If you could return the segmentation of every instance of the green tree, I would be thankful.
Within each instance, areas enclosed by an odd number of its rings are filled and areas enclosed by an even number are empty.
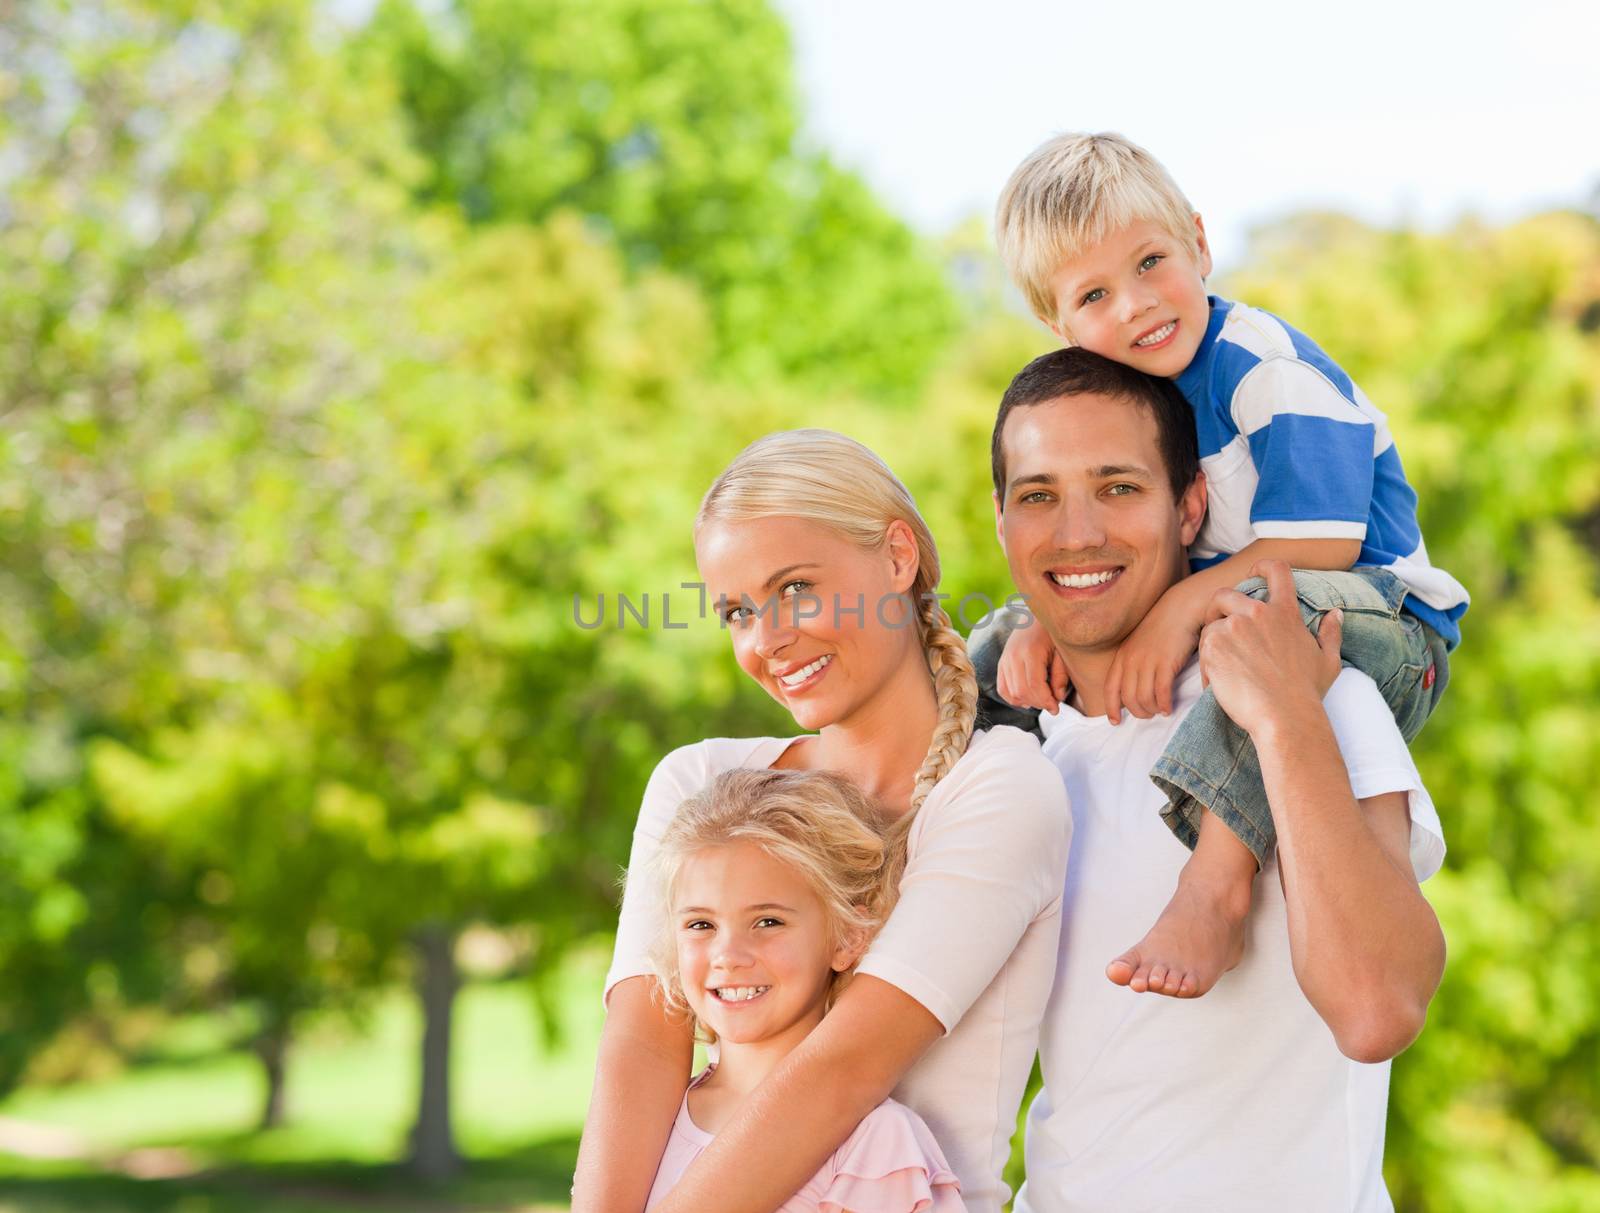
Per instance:
[[[1395,1067],[1388,1155],[1390,1188],[1403,1210],[1600,1210],[1600,999],[1592,979],[1600,960],[1600,855],[1587,796],[1600,770],[1600,531],[1600,227],[1590,216],[1557,212],[1498,230],[1469,223],[1442,235],[1375,231],[1340,217],[1306,216],[1261,234],[1248,269],[1228,284],[1240,296],[1292,318],[1328,348],[1386,411],[1420,499],[1419,514],[1432,558],[1462,577],[1473,596],[1444,704],[1417,742],[1418,763],[1442,814],[1450,849],[1445,869],[1426,889],[1444,921],[1451,957],[1425,1033]]]
[[[957,329],[957,316],[942,267],[859,181],[801,141],[787,31],[765,0],[464,0],[442,7],[384,0],[365,36],[361,52],[392,70],[416,146],[428,166],[417,187],[421,199],[456,203],[472,221],[541,221],[560,209],[574,211],[616,244],[631,269],[664,268],[697,284],[708,302],[719,362],[756,380],[777,372],[820,384],[904,395],[923,379]]]

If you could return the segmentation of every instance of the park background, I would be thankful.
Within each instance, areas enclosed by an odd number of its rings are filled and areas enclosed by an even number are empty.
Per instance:
[[[876,447],[912,488],[943,548],[946,591],[1001,596],[1010,589],[988,518],[985,445],[999,390],[1050,339],[1023,313],[994,261],[985,215],[1009,165],[1054,130],[1117,126],[1162,154],[1211,220],[1223,290],[1279,312],[1316,337],[1390,414],[1433,554],[1474,593],[1450,693],[1415,748],[1450,837],[1446,867],[1426,888],[1448,932],[1451,960],[1425,1034],[1394,1066],[1386,1175],[1405,1212],[1600,1210],[1600,836],[1591,809],[1600,761],[1600,161],[1592,147],[1594,14],[1556,5],[1451,11],[1447,27],[1376,4],[1341,13],[1342,28],[1202,28],[1176,4],[1030,29],[1027,8],[667,0],[0,0],[0,1211],[292,1213],[353,1208],[504,1211],[563,1208],[585,1104],[618,874],[640,790],[655,760],[691,739],[785,728],[780,711],[740,679],[714,622],[697,617],[688,523],[706,483],[747,439],[801,423],[839,427]],[[1471,162],[1459,193],[1362,192],[1363,180],[1446,181]],[[937,29],[968,37],[960,74],[917,41]],[[1028,126],[978,122],[995,95],[1031,108]]]

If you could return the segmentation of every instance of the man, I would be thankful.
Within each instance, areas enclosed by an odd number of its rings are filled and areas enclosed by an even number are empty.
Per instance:
[[[1166,590],[1188,572],[1185,550],[1204,518],[1207,485],[1198,468],[1192,417],[1172,386],[1076,348],[1039,357],[1012,381],[998,412],[992,446],[997,531],[1015,581],[1062,656],[1071,681],[1065,704],[1040,720],[1045,751],[1067,782],[1074,821],[1058,967],[1040,1044],[1044,1086],[1027,1116],[1027,1177],[1016,1208],[1034,1213],[1184,1207],[1202,1210],[1389,1210],[1380,1173],[1389,1061],[1419,1033],[1445,961],[1442,932],[1417,883],[1437,870],[1445,848],[1436,814],[1383,699],[1366,675],[1339,669],[1338,613],[1328,615],[1314,638],[1303,624],[1287,567],[1267,561],[1265,602],[1228,589],[1215,596],[1196,658],[1178,679],[1171,716],[1105,718],[1105,680],[1118,646]],[[1205,680],[1256,746],[1279,835],[1278,853],[1256,877],[1241,959],[1202,1000],[1136,992],[1112,961],[1130,928],[1161,911],[1188,854],[1158,817],[1163,795],[1147,774]]]

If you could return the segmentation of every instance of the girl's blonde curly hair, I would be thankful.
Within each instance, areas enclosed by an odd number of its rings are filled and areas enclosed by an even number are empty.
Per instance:
[[[686,860],[706,849],[743,842],[758,846],[771,857],[795,870],[820,899],[826,913],[830,948],[865,944],[885,921],[895,901],[905,861],[904,832],[848,778],[826,771],[735,769],[720,774],[706,788],[682,804],[666,830],[646,876],[653,882],[659,930],[650,956],[667,1007],[690,1015],[678,970],[672,898]],[[831,1008],[849,973],[833,973],[826,1001]],[[696,1023],[703,1039],[712,1039],[709,1030]]]

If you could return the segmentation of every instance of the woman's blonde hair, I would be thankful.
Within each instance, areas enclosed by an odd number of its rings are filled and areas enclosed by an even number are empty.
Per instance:
[[[918,570],[909,595],[916,608],[916,625],[933,682],[939,716],[926,755],[916,775],[909,813],[901,820],[902,831],[938,781],[951,770],[968,746],[976,716],[977,685],[966,647],[934,593],[941,574],[935,543],[909,492],[876,453],[842,434],[822,429],[800,429],[769,434],[746,447],[708,489],[696,518],[695,533],[712,521],[740,521],[765,517],[792,517],[816,523],[869,551],[881,550],[892,522],[903,521],[911,528],[918,552]]]
[[[659,930],[650,957],[664,1000],[671,1010],[689,1013],[677,965],[674,895],[684,864],[699,851],[739,843],[753,844],[800,875],[824,905],[830,950],[855,945],[863,949],[893,908],[905,860],[904,838],[890,815],[876,807],[852,781],[831,771],[735,769],[720,773],[704,790],[684,801],[667,828],[648,871],[656,893]],[[848,972],[832,974],[825,1004],[830,1007],[848,978]],[[696,1025],[710,1039],[709,1029]]]
[[[996,210],[996,242],[1007,268],[1035,314],[1049,326],[1058,322],[1058,309],[1051,284],[1066,261],[1076,257],[1118,229],[1143,219],[1157,223],[1197,258],[1199,254],[1193,208],[1168,172],[1149,152],[1120,135],[1110,132],[1094,134],[1062,134],[1037,147],[1015,170],[1002,191]]]

